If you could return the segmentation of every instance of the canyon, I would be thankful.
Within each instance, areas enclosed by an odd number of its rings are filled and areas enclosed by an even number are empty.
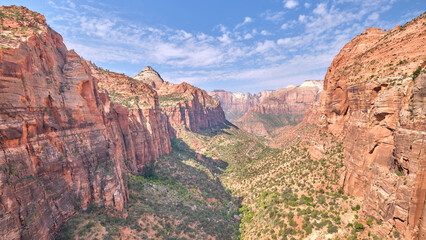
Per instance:
[[[274,146],[280,147],[289,146],[289,139],[306,137],[301,129],[312,124],[318,127],[316,131],[324,131],[334,135],[341,139],[344,148],[343,167],[340,174],[339,187],[351,195],[361,197],[364,202],[362,209],[363,213],[383,222],[379,232],[381,236],[391,236],[394,231],[401,233],[404,239],[422,239],[426,237],[425,206],[426,190],[425,186],[426,158],[425,150],[426,110],[425,106],[426,76],[424,69],[426,65],[426,57],[424,44],[426,35],[426,15],[423,14],[406,24],[387,31],[375,28],[369,28],[345,45],[334,59],[327,71],[324,82],[324,91],[320,99],[307,109],[302,122],[293,128],[281,129],[273,139]],[[315,159],[320,160],[325,144],[318,133],[303,140],[312,142],[310,149],[311,156]]]
[[[251,108],[258,105],[261,102],[274,91],[269,90],[265,90],[265,91],[253,94],[249,93],[244,93],[240,92],[234,93],[223,90],[215,90],[209,93],[209,95],[214,97],[220,100],[223,109],[225,113],[226,117],[229,121],[233,122],[241,117]]]
[[[302,121],[306,108],[317,101],[321,95],[323,86],[323,81],[317,80],[308,80],[299,86],[290,86],[273,91],[269,96],[265,98],[258,104],[249,109],[243,116],[235,121],[236,125],[249,132],[259,135],[271,135],[276,130],[288,125],[296,125]]]
[[[299,86],[292,85],[272,91],[264,91],[256,94],[246,93],[233,93],[222,90],[216,90],[208,93],[212,96],[220,100],[228,120],[247,131],[259,135],[269,135],[275,130],[288,125],[295,125],[300,122],[303,118],[306,108],[317,101],[321,95],[323,87],[323,81],[319,80],[307,80]]]
[[[47,25],[45,17],[24,7],[1,6],[2,22],[0,44],[0,239],[127,239],[179,239],[271,239],[297,237],[315,239],[341,238],[354,239],[363,238],[426,239],[426,156],[425,152],[426,118],[425,96],[426,92],[426,13],[405,24],[388,31],[370,27],[345,45],[327,70],[324,81],[309,80],[300,85],[254,94],[233,93],[222,90],[208,92],[187,83],[174,84],[163,80],[160,74],[148,65],[133,78],[106,70],[82,58],[73,50],[68,50],[61,36]]]
[[[425,175],[426,157],[425,150],[426,110],[425,106],[426,76],[423,70],[426,64],[425,44],[426,32],[426,15],[423,14],[408,23],[388,31],[372,28],[366,30],[344,46],[328,68],[324,83],[324,92],[320,101],[319,113],[322,124],[327,131],[342,137],[345,149],[344,154],[344,170],[341,177],[341,187],[350,194],[364,197],[363,211],[374,218],[383,220],[382,235],[387,235],[395,230],[403,234],[405,239],[426,238],[425,206],[426,184]]]
[[[125,176],[127,172],[135,173],[147,171],[156,158],[171,151],[170,139],[177,131],[172,127],[183,123],[190,130],[213,126],[225,120],[219,103],[205,92],[188,84],[168,85],[164,94],[173,94],[179,97],[177,106],[161,109],[158,92],[149,85],[121,74],[113,73],[99,68],[83,59],[63,44],[62,37],[48,26],[44,17],[23,7],[10,7],[2,6],[2,31],[0,55],[1,122],[0,129],[1,142],[0,165],[0,237],[10,239],[52,239],[56,230],[71,216],[93,203],[114,209],[120,216],[125,216],[128,197]]]

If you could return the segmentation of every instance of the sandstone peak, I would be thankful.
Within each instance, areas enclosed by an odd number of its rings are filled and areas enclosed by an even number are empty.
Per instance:
[[[155,71],[156,72],[151,66],[147,66],[141,71]]]
[[[164,82],[159,73],[156,71],[150,66],[146,66],[141,72],[134,77],[134,78],[143,82],[153,87],[154,88],[159,88]]]
[[[381,34],[381,33],[385,32],[385,31],[379,28],[373,27],[371,27],[365,30],[364,31],[362,34],[362,35],[367,34],[372,34],[377,33]]]
[[[317,87],[321,92],[323,89],[323,85],[324,81],[322,80],[307,80],[303,82],[300,86],[301,87]]]

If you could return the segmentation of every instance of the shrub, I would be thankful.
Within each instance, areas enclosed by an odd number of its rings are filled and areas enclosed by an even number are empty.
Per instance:
[[[373,221],[374,220],[373,217],[369,217],[366,221],[366,223],[371,229]]]
[[[404,175],[402,172],[397,169],[396,168],[395,172],[399,177],[400,175],[400,177]]]
[[[395,238],[400,238],[400,233],[398,231],[394,231],[393,235],[394,235]]]
[[[422,69],[422,67],[420,66],[413,72],[412,79],[413,81],[419,76]]]
[[[354,228],[356,232],[359,232],[364,231],[364,227],[362,223],[356,222],[354,224]]]
[[[338,232],[338,230],[337,226],[333,225],[328,225],[327,230],[327,232],[331,234],[334,233]]]

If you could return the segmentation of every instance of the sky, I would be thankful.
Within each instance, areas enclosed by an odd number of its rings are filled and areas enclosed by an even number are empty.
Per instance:
[[[137,0],[128,1],[122,0],[21,0],[1,0],[2,5],[21,5],[45,15],[48,23],[54,30],[61,34],[68,49],[74,49],[79,55],[101,67],[133,77],[146,66],[151,66],[160,73],[164,80],[175,83],[186,82],[209,91],[220,89],[236,92],[258,92],[264,90],[272,90],[292,84],[299,85],[305,80],[322,80],[334,57],[346,43],[369,27],[376,27],[388,30],[394,28],[398,23],[402,25],[426,11],[426,0],[336,0],[320,1],[298,0]]]

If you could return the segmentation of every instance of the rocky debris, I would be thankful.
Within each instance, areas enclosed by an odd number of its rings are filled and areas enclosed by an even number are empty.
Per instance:
[[[322,92],[322,87],[323,81],[319,80],[308,80],[296,87],[292,86],[281,88],[272,92],[259,103],[248,110],[243,116],[235,122],[236,125],[252,133],[263,135],[267,135],[279,128],[288,125],[294,125],[302,121],[306,109],[318,100]]]
[[[246,93],[246,94],[239,92],[235,93],[229,92],[222,90],[215,90],[209,93],[209,95],[214,97],[220,100],[223,109],[225,113],[226,117],[229,121],[234,121],[238,119],[244,115],[249,109],[257,105],[265,98],[270,95],[271,91],[267,90],[260,92],[256,94]]]
[[[425,40],[426,36],[426,13],[401,27],[386,31],[375,28],[368,29],[343,47],[328,69],[324,83],[324,91],[318,108],[306,115],[304,123],[317,119],[316,123],[325,127],[327,131],[340,136],[344,139],[344,164],[346,169],[342,176],[341,184],[345,191],[352,195],[361,196],[365,199],[363,210],[365,214],[383,222],[380,234],[387,235],[397,231],[406,239],[424,239],[426,234],[425,207],[425,173],[426,159],[424,138],[426,140],[426,111],[424,99],[426,88],[425,60],[426,56]]]

